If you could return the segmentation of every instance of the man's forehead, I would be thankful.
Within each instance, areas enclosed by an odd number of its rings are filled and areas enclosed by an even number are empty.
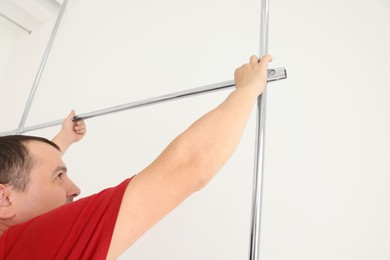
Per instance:
[[[27,149],[29,150],[29,154],[35,159],[42,160],[48,159],[59,158],[60,160],[61,155],[59,151],[54,147],[47,143],[39,141],[33,140],[32,141],[28,141],[26,144]]]
[[[32,174],[32,176],[52,176],[59,171],[67,171],[66,166],[62,160],[60,152],[54,147],[44,142],[36,141],[31,141],[28,145],[29,153],[33,162],[34,167],[32,171],[40,174]]]

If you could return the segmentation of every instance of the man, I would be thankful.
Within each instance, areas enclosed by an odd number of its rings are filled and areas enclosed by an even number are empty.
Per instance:
[[[236,89],[217,107],[193,123],[190,127],[171,142],[155,161],[131,179],[126,180],[116,187],[105,190],[95,195],[72,202],[80,192],[79,188],[68,178],[65,165],[61,159],[62,154],[72,143],[81,139],[85,133],[85,126],[83,122],[77,123],[72,122],[74,111],[65,120],[62,129],[52,142],[34,137],[9,136],[0,138],[0,229],[3,233],[0,237],[0,259],[114,259],[120,255],[151,227],[193,193],[205,186],[229,158],[238,144],[248,118],[258,97],[264,90],[267,78],[267,66],[272,57],[267,55],[258,60],[257,56],[252,56],[249,63],[242,66],[235,71]],[[9,160],[10,154],[19,154],[19,160]]]

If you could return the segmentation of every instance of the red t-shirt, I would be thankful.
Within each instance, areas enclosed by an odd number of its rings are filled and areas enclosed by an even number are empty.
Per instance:
[[[127,179],[118,186],[104,190],[99,193],[60,207],[26,222],[10,227],[0,238],[0,259],[15,260],[33,260],[37,259],[42,260],[67,259],[71,260],[92,259],[106,259],[114,228],[124,192],[130,179]]]

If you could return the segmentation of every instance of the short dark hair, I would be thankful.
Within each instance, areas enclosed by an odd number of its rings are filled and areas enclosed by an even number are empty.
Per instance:
[[[35,136],[21,135],[11,135],[7,136],[0,136],[0,184],[12,185],[14,189],[22,192],[25,191],[30,180],[30,173],[34,165],[34,161],[28,150],[26,144],[30,141],[37,141],[46,143],[54,147],[60,151],[60,148],[56,144],[49,140],[45,138]]]

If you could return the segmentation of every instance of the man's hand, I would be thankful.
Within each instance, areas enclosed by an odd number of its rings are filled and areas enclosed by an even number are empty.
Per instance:
[[[74,122],[73,119],[75,115],[75,111],[73,109],[70,114],[64,119],[60,132],[54,137],[53,142],[57,144],[60,148],[63,154],[64,154],[70,145],[81,140],[85,135],[86,133],[86,126],[84,120],[79,120],[81,121]]]
[[[241,66],[241,67],[237,68],[234,74],[236,86],[237,90],[238,89],[248,88],[254,91],[257,96],[261,95],[264,91],[267,79],[267,67],[269,62],[272,61],[272,56],[268,55],[263,56],[260,60],[254,55],[250,57],[250,62]]]

